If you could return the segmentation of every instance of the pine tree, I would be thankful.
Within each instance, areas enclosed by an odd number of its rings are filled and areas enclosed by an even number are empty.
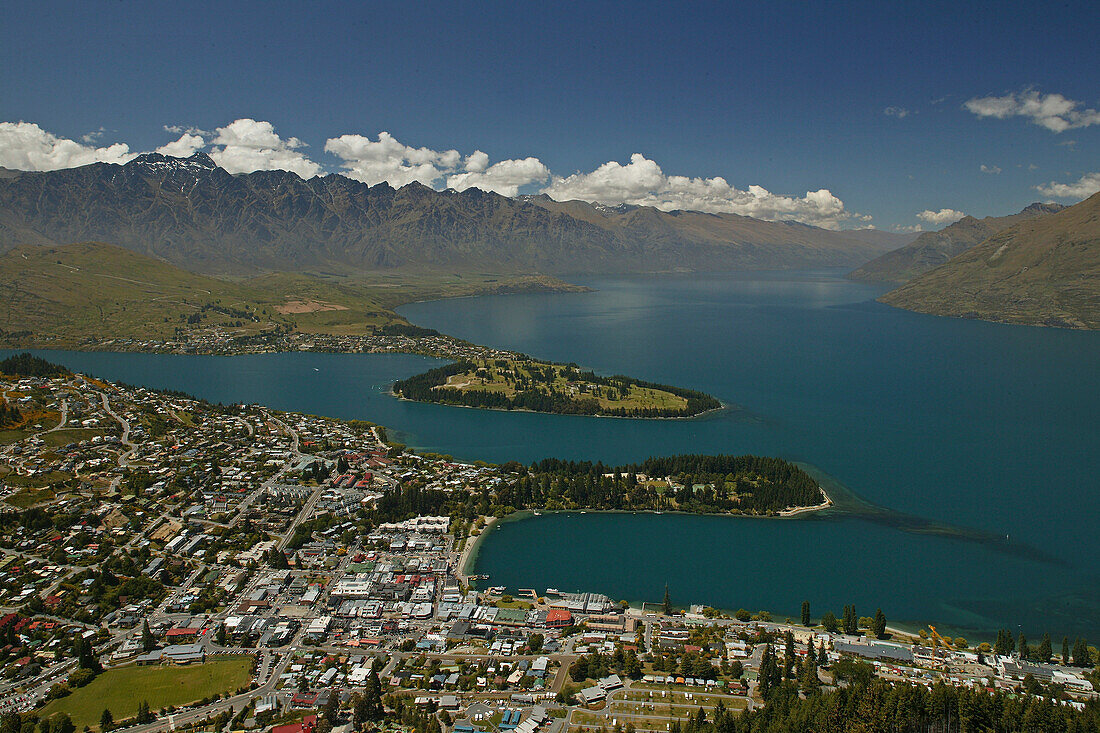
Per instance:
[[[372,669],[366,683],[364,697],[366,701],[366,716],[369,721],[380,721],[383,717],[384,711],[381,699],[382,690],[377,671]]]
[[[1027,661],[1031,655],[1031,651],[1028,645],[1027,640],[1022,631],[1021,631],[1018,638],[1017,644],[1019,659]]]
[[[1091,666],[1092,661],[1090,652],[1087,643],[1085,639],[1078,638],[1075,641],[1072,652],[1072,665],[1084,668]]]
[[[805,660],[799,682],[802,692],[807,695],[813,694],[819,691],[820,687],[820,681],[817,670],[817,661],[814,652],[814,647],[812,639],[808,642],[807,649],[807,655]]]
[[[758,688],[762,698],[766,700],[768,699],[772,690],[772,672],[775,667],[775,662],[773,658],[770,644],[766,644],[762,658],[758,678]]]
[[[364,696],[360,695],[356,695],[353,701],[352,709],[353,711],[353,725],[356,730],[363,730],[369,721],[369,711],[370,705]]]
[[[338,717],[339,707],[339,694],[330,694],[322,713],[324,720],[331,726],[335,726]]]
[[[994,645],[994,651],[997,655],[1006,656],[1012,653],[1015,648],[1015,643],[1010,632],[1006,629],[1002,629],[998,631],[996,642]]]
[[[875,636],[879,638],[886,638],[887,634],[887,614],[882,613],[882,609],[875,612],[875,623],[872,627],[872,631],[875,632]]]
[[[801,607],[801,624],[804,626],[809,626],[811,618],[810,617],[810,604],[808,600],[803,600]]]
[[[854,605],[847,605],[844,607],[843,620],[844,633],[854,635],[858,633],[858,617],[856,613],[856,609]]]
[[[1069,663],[1069,642],[1068,637],[1064,636],[1062,642],[1061,662],[1064,666]]]
[[[1040,662],[1048,663],[1052,657],[1052,650],[1051,639],[1049,633],[1044,633],[1037,651],[1037,656]]]
[[[142,632],[142,647],[144,652],[150,652],[155,648],[156,642],[151,632],[147,618],[144,622]]]
[[[794,669],[795,659],[795,653],[794,638],[792,632],[788,630],[785,636],[785,653],[783,675],[785,679],[792,679],[792,674]]]
[[[663,613],[666,615],[671,615],[672,611],[672,607],[670,594],[668,586],[666,582],[663,604]]]
[[[73,654],[78,661],[78,666],[83,669],[87,669],[96,674],[102,672],[102,666],[95,655],[93,645],[79,634],[74,638],[73,645]]]
[[[105,708],[102,713],[100,721],[100,729],[105,733],[111,729],[114,721],[111,713],[109,709]]]

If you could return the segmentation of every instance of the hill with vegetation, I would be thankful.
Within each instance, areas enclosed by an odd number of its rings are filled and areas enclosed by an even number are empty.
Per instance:
[[[620,375],[604,377],[571,365],[556,364],[525,359],[483,359],[457,362],[396,382],[393,387],[394,393],[407,399],[468,407],[582,415],[645,418],[688,417],[722,407],[718,400],[701,392],[651,383]]]
[[[232,282],[189,272],[164,262],[120,247],[99,243],[82,243],[63,246],[23,246],[0,255],[0,341],[8,343],[30,342],[40,346],[72,346],[90,342],[175,338],[182,332],[219,328],[229,336],[282,331],[371,333],[376,326],[406,322],[371,296],[303,275],[270,275],[257,282]]]
[[[290,273],[269,273],[243,280],[232,280],[193,273],[159,259],[110,244],[86,242],[60,246],[22,246],[0,255],[0,346],[101,347],[128,341],[160,340],[215,333],[222,339],[252,338],[291,333],[357,336],[374,334],[423,336],[392,308],[415,300],[483,294],[588,290],[547,276],[435,275],[392,274],[371,279]]]
[[[881,298],[882,302],[898,307],[928,313],[1013,323],[1095,329],[1100,327],[1100,196],[1099,192],[1080,203],[1048,216],[1026,220],[999,232],[975,247]]]
[[[53,378],[68,376],[72,373],[65,367],[33,355],[28,352],[24,352],[0,360],[0,375],[24,377]]]
[[[511,198],[475,189],[437,191],[415,182],[396,190],[385,183],[372,186],[335,174],[304,180],[292,172],[272,170],[232,176],[202,152],[185,159],[153,154],[139,156],[125,165],[101,163],[50,172],[19,172],[0,177],[0,250],[26,244],[51,246],[89,240],[110,242],[196,272],[245,276],[266,272],[305,271],[328,273],[408,271],[546,274],[644,272],[678,269],[728,269],[840,266],[856,266],[891,248],[891,244],[789,222],[770,222],[730,215],[659,211],[650,207],[628,207],[617,213],[599,214],[608,208],[574,202],[561,206],[547,199]]]
[[[590,371],[582,371],[574,364],[557,364],[527,359],[480,359],[449,364],[394,383],[394,393],[409,400],[492,409],[525,409],[530,412],[566,415],[595,415],[605,417],[690,417],[723,406],[710,395],[663,384],[644,382],[621,375],[600,376]]]
[[[907,245],[886,253],[850,273],[848,278],[866,281],[906,282],[945,263],[952,258],[979,244],[998,232],[1023,221],[1056,213],[1066,207],[1052,203],[1033,203],[1014,215],[979,219],[967,216],[937,232],[925,232]]]

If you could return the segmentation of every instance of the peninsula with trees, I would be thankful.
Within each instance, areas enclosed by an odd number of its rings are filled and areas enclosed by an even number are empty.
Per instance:
[[[504,410],[522,410],[548,413],[633,418],[675,418],[690,417],[723,407],[719,400],[703,392],[644,381],[621,375],[601,376],[572,364],[559,364],[518,357],[464,360],[394,383],[393,393],[406,399],[452,405]]]

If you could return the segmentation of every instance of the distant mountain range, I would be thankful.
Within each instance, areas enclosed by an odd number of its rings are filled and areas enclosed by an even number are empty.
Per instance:
[[[1080,203],[1050,214],[1026,218],[998,231],[979,244],[879,299],[890,305],[933,314],[968,317],[1007,322],[1100,329],[1100,192]]]
[[[556,202],[544,196],[510,198],[476,189],[439,191],[414,183],[395,190],[386,183],[370,186],[337,174],[305,180],[290,172],[270,170],[232,176],[202,152],[185,159],[147,153],[124,165],[102,163],[51,172],[0,171],[0,252],[22,244],[54,245],[93,240],[109,242],[199,273],[241,275],[286,271],[364,273],[388,270],[561,274],[857,266],[904,242],[896,235],[869,231],[837,232],[792,222],[770,222],[737,215],[657,210],[650,207],[608,207],[576,201]]]
[[[939,231],[923,233],[910,243],[880,256],[849,274],[850,279],[867,281],[906,282],[939,266],[987,239],[998,232],[1022,221],[1055,213],[1066,207],[1055,203],[1033,203],[1015,215],[978,219],[968,215]]]

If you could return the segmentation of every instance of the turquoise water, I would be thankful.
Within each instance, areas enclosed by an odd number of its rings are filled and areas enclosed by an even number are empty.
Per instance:
[[[505,525],[484,543],[477,566],[498,585],[590,589],[633,600],[659,600],[668,581],[675,600],[794,613],[805,597],[819,610],[855,602],[862,613],[881,605],[889,618],[984,630],[1004,626],[1030,634],[1100,634],[1100,449],[1100,334],[946,319],[904,312],[871,302],[882,289],[843,280],[837,272],[585,279],[597,293],[476,298],[415,304],[400,309],[410,320],[472,341],[710,392],[734,408],[695,420],[640,421],[479,411],[397,401],[388,395],[388,383],[439,362],[421,357],[314,354],[215,357],[49,352],[51,358],[104,377],[185,390],[216,401],[256,401],[278,408],[379,421],[408,444],[465,458],[498,461],[556,456],[619,462],[678,452],[752,452],[808,463],[887,513],[837,512],[801,520],[765,521],[701,517],[610,515],[547,516]]]

